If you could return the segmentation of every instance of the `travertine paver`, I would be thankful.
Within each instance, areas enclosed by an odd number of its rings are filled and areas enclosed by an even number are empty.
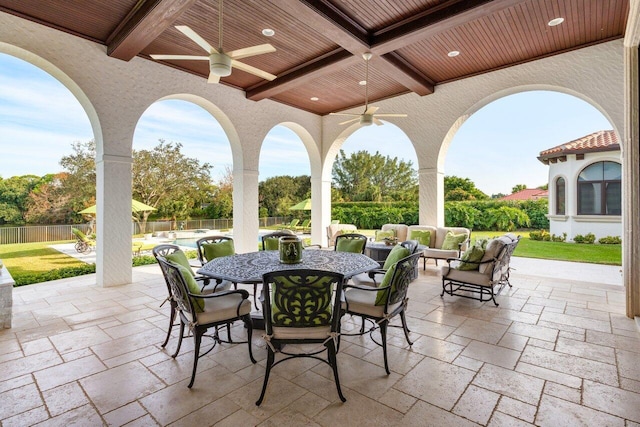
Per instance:
[[[223,345],[200,359],[194,388],[186,389],[193,361],[193,339],[186,339],[176,360],[169,356],[175,350],[177,329],[166,350],[160,348],[167,326],[168,306],[159,307],[167,291],[157,266],[134,268],[134,284],[105,289],[96,287],[89,276],[23,287],[14,289],[13,329],[0,330],[0,423],[5,426],[74,424],[147,426],[238,425],[284,426],[295,425],[407,425],[466,426],[585,425],[640,426],[640,336],[634,321],[624,316],[624,290],[620,287],[512,274],[513,287],[497,298],[501,306],[447,296],[440,298],[441,282],[437,267],[429,266],[410,287],[407,319],[415,345],[409,348],[400,329],[390,328],[388,341],[391,376],[384,373],[381,349],[367,337],[343,337],[338,362],[346,403],[339,402],[330,368],[315,360],[298,360],[282,364],[273,369],[263,406],[255,407],[264,376],[265,345],[258,330],[254,334],[253,346],[258,365],[250,364],[245,345]],[[344,318],[343,331],[358,330],[360,319]],[[236,340],[245,336],[245,329],[239,323],[231,329]],[[205,337],[203,349],[211,344]]]

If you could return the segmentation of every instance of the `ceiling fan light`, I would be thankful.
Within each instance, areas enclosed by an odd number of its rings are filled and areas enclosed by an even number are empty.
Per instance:
[[[373,121],[373,115],[371,114],[362,114],[360,120],[360,124],[363,126],[368,126],[372,125]]]
[[[216,53],[218,54],[210,54],[210,70],[213,74],[221,77],[225,77],[231,75],[231,58],[224,54]]]

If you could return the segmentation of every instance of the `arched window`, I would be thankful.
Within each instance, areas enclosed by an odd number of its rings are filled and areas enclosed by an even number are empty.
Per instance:
[[[565,179],[561,177],[556,179],[555,188],[555,215],[565,215],[565,209],[566,203],[565,192],[566,190]]]
[[[621,165],[615,162],[605,161],[595,163],[585,168],[578,177],[578,215],[621,215]]]

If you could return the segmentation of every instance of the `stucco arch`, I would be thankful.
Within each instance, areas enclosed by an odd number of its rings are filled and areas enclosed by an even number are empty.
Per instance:
[[[456,133],[468,118],[478,111],[496,100],[512,95],[525,92],[536,91],[548,91],[561,93],[573,96],[586,102],[598,110],[608,121],[612,126],[617,135],[619,140],[621,140],[621,134],[612,117],[603,106],[588,96],[570,88],[555,85],[543,84],[531,84],[510,87],[497,91],[487,96],[476,102],[464,111],[451,126],[444,139],[439,150],[437,163],[438,169],[443,170],[447,152]]]
[[[103,144],[102,132],[99,118],[97,112],[89,98],[79,85],[60,68],[40,56],[33,53],[27,50],[4,42],[0,42],[0,53],[4,53],[15,57],[25,61],[46,72],[56,79],[68,89],[78,101],[86,113],[91,125],[97,149],[102,150]]]

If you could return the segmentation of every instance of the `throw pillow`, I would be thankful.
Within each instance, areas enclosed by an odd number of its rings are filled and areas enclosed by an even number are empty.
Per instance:
[[[197,295],[201,294],[200,288],[192,275],[188,273],[192,269],[186,268],[182,265],[175,262],[169,261],[172,265],[178,268],[182,275],[184,279],[187,286],[188,290],[191,294]],[[200,298],[193,298],[192,296],[191,300],[193,304],[195,311],[199,313],[204,311],[204,300]]]
[[[394,247],[390,252],[385,261],[383,267],[384,270],[388,270],[390,268],[399,261],[404,258],[410,255],[410,250],[398,244],[394,246]]]
[[[165,258],[169,261],[173,263],[184,267],[189,273],[190,277],[195,277],[195,274],[192,269],[186,256],[182,250],[178,250],[173,253],[166,256]]]
[[[448,231],[446,235],[443,243],[441,249],[444,250],[458,250],[460,244],[466,240],[467,236],[465,233],[457,234],[452,233],[454,232]]]
[[[336,246],[336,251],[341,252],[363,253],[363,248],[366,243],[364,240],[360,239],[340,238]]]
[[[421,246],[422,245],[429,247],[428,246],[430,245],[431,233],[430,231],[420,230],[412,230],[409,239],[412,240],[417,240]]]
[[[385,231],[377,230],[375,233],[375,241],[377,242],[384,241],[385,237],[391,239],[395,238],[395,231],[393,230]]]
[[[482,247],[482,244],[478,245],[476,244],[465,251],[461,258],[462,262],[460,264],[457,268],[459,270],[468,271],[479,270],[480,263],[478,264],[482,259],[484,255],[485,251]]]
[[[211,260],[219,257],[232,255],[236,253],[235,252],[234,244],[233,240],[226,240],[219,242],[206,244],[202,244],[204,255],[207,261],[211,261]]]
[[[375,305],[378,306],[384,305],[387,301],[389,293],[395,290],[394,286],[391,286],[391,288],[378,291],[376,296]],[[387,286],[391,283],[393,276],[397,266],[397,263],[395,263],[387,270],[385,274],[383,279],[378,287],[383,288]]]

